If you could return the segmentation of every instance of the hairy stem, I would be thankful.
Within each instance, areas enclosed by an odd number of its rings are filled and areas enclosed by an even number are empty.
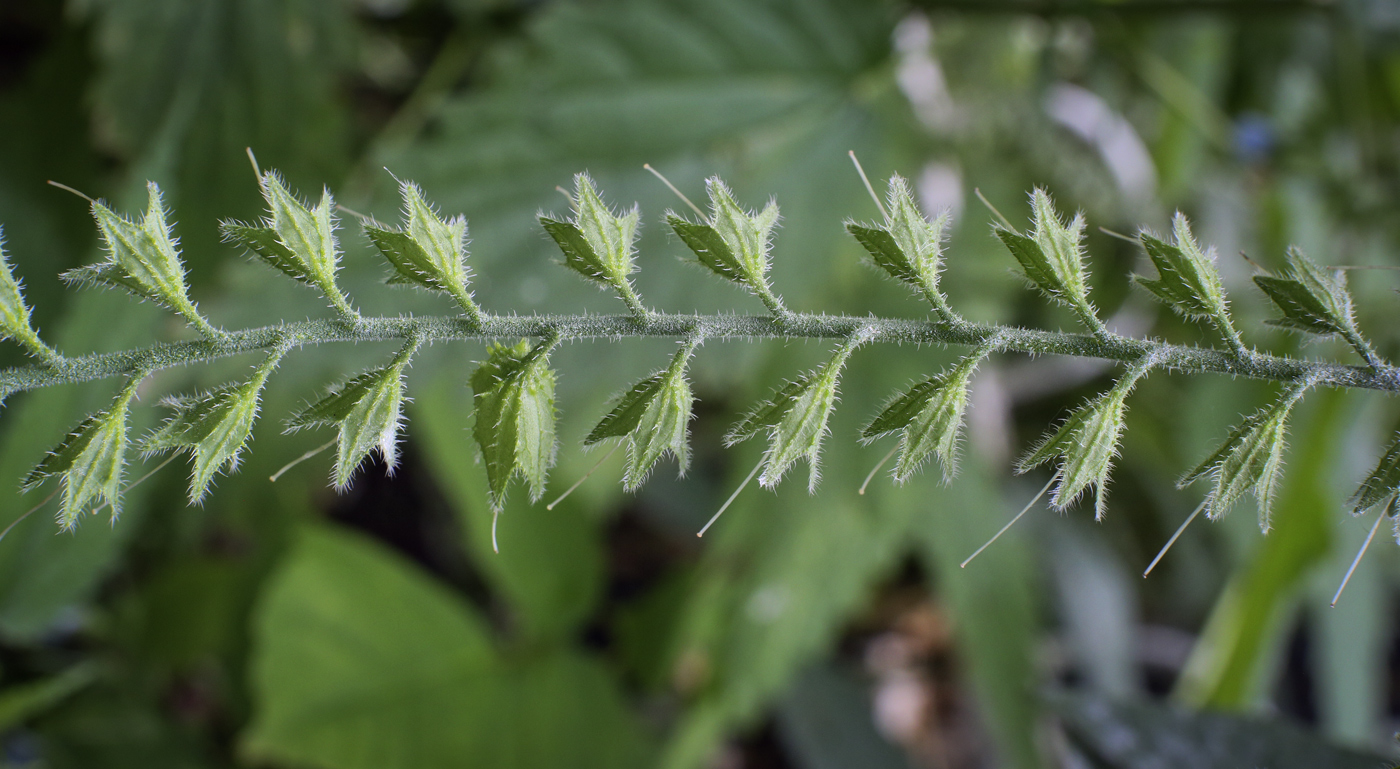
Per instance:
[[[1216,373],[1285,382],[1306,378],[1328,386],[1400,392],[1400,369],[1390,366],[1370,368],[1249,352],[1244,353],[1200,348],[1108,334],[1088,335],[979,324],[788,313],[781,317],[745,315],[693,315],[650,313],[645,319],[632,315],[580,315],[482,316],[481,322],[461,317],[386,317],[310,320],[228,332],[224,338],[160,343],[139,349],[61,359],[49,365],[40,364],[0,369],[0,397],[44,387],[144,373],[269,349],[339,342],[407,340],[416,336],[425,342],[530,337],[570,340],[636,337],[783,339],[847,339],[864,328],[866,343],[901,343],[979,346],[994,339],[998,351],[1097,358],[1132,363],[1149,354],[1157,367],[1189,373]]]

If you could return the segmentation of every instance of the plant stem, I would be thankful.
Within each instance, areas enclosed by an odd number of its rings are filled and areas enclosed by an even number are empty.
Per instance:
[[[1151,353],[1157,367],[1188,373],[1217,373],[1286,383],[1306,378],[1323,385],[1400,393],[1400,370],[1388,365],[1379,369],[1255,353],[1243,354],[1113,335],[1087,335],[981,324],[788,313],[782,317],[747,315],[691,315],[652,313],[645,318],[628,315],[579,315],[483,316],[479,324],[463,317],[363,317],[354,321],[330,319],[293,322],[228,332],[226,338],[158,343],[144,348],[67,358],[49,365],[39,364],[0,369],[0,396],[46,387],[156,371],[258,351],[329,343],[404,340],[417,336],[424,342],[556,336],[562,341],[635,337],[782,339],[846,339],[865,328],[864,342],[980,346],[995,338],[998,350],[1097,358],[1132,363]]]

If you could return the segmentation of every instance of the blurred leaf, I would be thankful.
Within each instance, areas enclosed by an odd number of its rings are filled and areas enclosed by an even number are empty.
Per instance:
[[[1020,769],[1033,769],[1041,765],[1035,739],[1039,708],[1032,693],[1037,677],[1033,659],[1037,630],[1037,607],[1031,551],[1015,530],[999,541],[965,569],[958,565],[999,528],[1010,506],[994,484],[999,479],[971,456],[961,476],[944,488],[927,482],[916,490],[912,484],[898,490],[897,503],[912,509],[924,561],[930,565],[932,586],[953,617],[959,650],[964,653],[980,711],[1006,765]]]
[[[1187,712],[1177,708],[1140,702],[1115,702],[1092,696],[1059,692],[1049,698],[1074,744],[1105,769],[1236,769],[1243,767],[1268,767],[1272,769],[1374,769],[1394,763],[1383,757],[1333,746],[1302,729],[1280,721],[1266,721],[1219,714]]]
[[[40,715],[91,683],[96,679],[98,672],[96,663],[90,660],[75,665],[53,676],[0,690],[0,729],[9,730],[36,716]]]
[[[900,749],[880,735],[874,728],[871,693],[856,677],[829,664],[817,664],[799,675],[778,705],[777,714],[779,736],[799,769],[908,769],[910,762]]]
[[[261,648],[253,663],[253,678],[259,709],[243,741],[247,755],[262,760],[332,766],[342,769],[433,769],[476,765],[496,767],[641,767],[647,743],[600,664],[570,653],[548,653],[511,662],[497,655],[484,623],[455,596],[374,544],[345,532],[309,527],[267,589],[254,625]]]
[[[343,164],[347,142],[344,107],[334,80],[350,60],[354,35],[348,3],[307,0],[213,0],[191,4],[178,0],[112,0],[92,4],[96,55],[102,65],[94,87],[95,121],[100,142],[126,160],[141,158],[153,164],[149,175],[159,179],[174,199],[185,220],[201,224],[182,233],[192,262],[224,257],[207,223],[221,217],[252,214],[246,146],[294,176],[333,181]]]

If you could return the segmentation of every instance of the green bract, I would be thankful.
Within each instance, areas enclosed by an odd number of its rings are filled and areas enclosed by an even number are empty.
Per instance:
[[[339,387],[289,420],[289,430],[319,426],[337,426],[339,430],[337,458],[334,473],[334,483],[339,489],[347,486],[354,471],[371,452],[377,450],[388,468],[393,469],[397,463],[397,436],[400,425],[403,396],[403,374],[420,343],[418,339],[411,339],[388,366],[360,375]]]
[[[664,454],[669,453],[677,459],[681,475],[686,471],[689,461],[687,427],[692,415],[694,399],[685,373],[687,364],[699,340],[691,339],[675,353],[669,367],[644,379],[621,397],[614,408],[601,420],[584,440],[584,445],[592,445],[611,437],[627,437],[629,451],[624,483],[625,490],[634,491],[643,483],[651,470]]]
[[[1214,248],[1204,252],[1194,239],[1186,217],[1178,211],[1173,220],[1174,243],[1169,243],[1146,230],[1139,233],[1139,239],[1159,273],[1157,281],[1133,274],[1132,280],[1188,319],[1208,322],[1230,343],[1238,350],[1243,349],[1243,344],[1231,320],[1223,287],[1215,263]]]
[[[575,191],[572,197],[574,216],[568,220],[560,220],[542,214],[537,218],[565,255],[565,265],[586,278],[614,289],[635,315],[645,316],[646,312],[627,277],[635,270],[633,246],[640,217],[639,207],[635,207],[621,215],[614,214],[602,200],[591,179],[585,172],[575,175]]]
[[[42,359],[53,360],[58,356],[54,351],[41,341],[31,324],[31,311],[24,300],[20,284],[15,278],[4,248],[3,230],[0,230],[0,339],[11,339],[23,345],[30,354]]]
[[[1359,514],[1369,509],[1394,498],[1400,494],[1400,435],[1398,433],[1373,470],[1362,483],[1349,502],[1354,514]]]
[[[403,228],[392,229],[368,222],[363,227],[366,235],[395,270],[388,282],[392,284],[409,284],[449,294],[473,320],[480,321],[481,313],[467,289],[470,273],[466,266],[467,223],[464,217],[458,216],[444,221],[424,198],[418,186],[410,182],[401,182],[400,191],[404,201]]]
[[[190,396],[167,399],[166,404],[175,411],[170,418],[142,442],[141,450],[146,453],[189,449],[195,460],[189,488],[189,499],[194,504],[203,500],[215,474],[226,469],[231,471],[237,468],[240,454],[249,437],[258,413],[262,388],[284,354],[283,350],[275,350],[256,370],[251,379],[241,385],[227,384],[201,396]]]
[[[892,399],[882,412],[863,430],[861,441],[867,443],[896,432],[901,432],[900,455],[892,475],[897,483],[905,483],[931,455],[936,455],[942,465],[944,482],[949,481],[956,472],[957,446],[967,402],[970,378],[977,366],[993,350],[993,345],[986,343],[950,370],[917,383],[907,391]]]
[[[60,527],[66,530],[73,528],[82,512],[110,505],[114,520],[120,513],[122,472],[124,468],[127,441],[126,426],[129,405],[141,376],[130,380],[107,410],[89,416],[52,450],[24,480],[21,489],[30,491],[52,476],[62,477],[63,492],[58,519]],[[97,508],[91,507],[101,499]]]
[[[1384,365],[1369,344],[1361,335],[1355,322],[1350,295],[1346,287],[1344,274],[1340,271],[1325,271],[1295,247],[1288,250],[1286,268],[1280,276],[1260,275],[1254,277],[1255,282],[1282,312],[1282,318],[1265,322],[1288,329],[1321,335],[1338,335],[1346,339],[1367,362],[1374,366]]]
[[[1124,420],[1126,398],[1137,382],[1155,364],[1150,356],[1133,364],[1109,391],[1090,401],[1076,411],[1055,431],[1046,435],[1017,465],[1017,473],[1023,473],[1057,458],[1061,460],[1057,469],[1059,480],[1052,497],[1052,504],[1057,509],[1065,509],[1092,484],[1095,488],[1095,518],[1101,520],[1106,513],[1107,484],[1112,461],[1116,454]]]
[[[1049,196],[1044,190],[1036,188],[1031,195],[1033,214],[1033,233],[1026,235],[999,223],[993,229],[1019,263],[1027,280],[1049,298],[1074,310],[1089,329],[1097,333],[1106,333],[1088,297],[1087,276],[1082,245],[1086,224],[1082,214],[1077,214],[1067,225],[1060,219]]]
[[[1245,492],[1252,492],[1257,499],[1261,530],[1268,532],[1273,499],[1282,469],[1282,457],[1286,444],[1286,425],[1292,408],[1314,382],[1309,378],[1292,384],[1274,404],[1251,415],[1238,425],[1216,451],[1180,480],[1178,486],[1183,488],[1206,476],[1214,477],[1214,486],[1208,498],[1206,512],[1211,519],[1221,518]]]
[[[775,487],[789,468],[799,459],[806,459],[809,465],[809,492],[814,492],[820,476],[818,460],[830,413],[835,404],[841,371],[850,355],[868,336],[862,330],[846,340],[822,367],[780,388],[772,398],[759,404],[734,426],[725,437],[725,445],[731,446],[755,436],[766,429],[770,437],[770,446],[764,457],[764,471],[758,478],[761,485],[768,488]]]
[[[548,356],[559,340],[556,336],[531,346],[527,339],[513,346],[494,344],[489,349],[489,356],[471,376],[471,385],[475,395],[476,422],[473,433],[485,462],[492,509],[498,513],[503,509],[508,484],[515,475],[521,476],[529,486],[532,502],[543,494],[547,472],[555,460],[555,374],[548,366]]]
[[[341,315],[350,318],[359,317],[334,281],[339,267],[339,248],[335,235],[334,204],[329,190],[323,190],[322,197],[314,209],[309,209],[294,196],[277,173],[268,170],[258,178],[270,215],[258,225],[249,225],[233,221],[222,222],[221,228],[226,240],[239,244],[264,261],[295,280],[318,288]]]
[[[939,272],[942,268],[942,253],[949,217],[945,212],[932,221],[925,218],[916,205],[907,183],[903,178],[896,175],[889,180],[887,211],[883,226],[873,226],[847,221],[846,228],[870,254],[875,264],[895,278],[921,292],[945,320],[956,320],[938,286]]]
[[[747,212],[735,201],[729,188],[716,176],[706,181],[712,212],[708,220],[695,223],[671,211],[666,212],[666,219],[678,236],[695,254],[700,263],[727,280],[746,286],[776,315],[785,315],[787,311],[768,283],[769,257],[772,232],[779,218],[778,205],[771,201],[760,213]]]
[[[140,225],[116,213],[99,200],[90,205],[109,256],[109,261],[69,271],[61,276],[70,283],[101,285],[123,288],[138,296],[153,301],[178,313],[207,337],[221,336],[199,313],[188,297],[184,269],[168,222],[159,187],[153,182],[148,182],[148,209]]]

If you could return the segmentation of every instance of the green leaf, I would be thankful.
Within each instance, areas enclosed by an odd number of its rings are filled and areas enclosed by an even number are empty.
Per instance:
[[[1258,500],[1260,526],[1265,532],[1269,530],[1273,499],[1282,470],[1282,458],[1286,443],[1286,426],[1291,409],[1314,382],[1310,379],[1292,384],[1273,404],[1252,414],[1235,427],[1222,445],[1180,481],[1178,487],[1183,488],[1206,476],[1214,477],[1214,485],[1207,502],[1206,513],[1210,519],[1220,519],[1245,492],[1252,492]]]
[[[869,226],[847,221],[846,228],[869,253],[876,264],[896,279],[909,285],[921,292],[940,309],[946,309],[946,299],[938,289],[938,274],[942,267],[942,250],[949,218],[945,212],[932,221],[925,218],[915,203],[907,182],[896,174],[889,181],[887,212],[883,226]]]
[[[337,425],[339,429],[337,459],[333,475],[335,487],[342,490],[347,487],[354,472],[370,453],[377,450],[387,467],[392,470],[397,464],[397,437],[400,426],[403,400],[403,374],[420,344],[419,340],[411,339],[400,351],[389,365],[360,375],[334,390],[289,420],[287,429],[295,430],[307,427]]]
[[[752,437],[767,427],[770,434],[770,446],[764,457],[764,471],[759,477],[760,484],[767,488],[775,487],[786,472],[798,459],[805,459],[810,467],[809,492],[814,492],[820,476],[818,463],[821,444],[826,433],[828,420],[837,398],[837,388],[842,369],[850,355],[865,339],[865,335],[858,332],[841,345],[831,359],[820,368],[784,386],[771,399],[760,404],[731,429],[725,438],[726,445],[731,446]]]
[[[686,367],[699,340],[692,340],[685,343],[674,355],[669,367],[642,380],[618,400],[617,404],[599,423],[584,441],[585,445],[592,445],[609,437],[626,437],[629,445],[627,468],[624,477],[624,488],[632,492],[642,485],[650,471],[663,455],[669,452],[677,459],[682,476],[688,467],[689,453],[687,438],[687,426],[692,416],[694,399],[686,374]]]
[[[63,273],[63,279],[71,283],[102,285],[126,289],[137,296],[153,301],[180,314],[202,330],[211,330],[190,301],[185,280],[185,271],[173,238],[159,187],[153,182],[147,182],[148,210],[139,224],[120,215],[99,200],[92,203],[92,210],[109,257],[108,261]]]
[[[984,347],[966,358],[951,370],[919,382],[892,400],[885,408],[862,432],[862,442],[868,443],[886,435],[903,431],[900,446],[901,452],[893,474],[897,483],[904,483],[926,462],[930,455],[937,455],[942,466],[944,482],[948,482],[956,472],[957,446],[967,402],[970,378],[976,367],[992,348]]]
[[[293,252],[281,243],[275,231],[270,227],[253,226],[226,220],[219,225],[226,241],[234,243],[245,248],[251,253],[295,280],[314,287],[316,282],[303,263],[297,258]]]
[[[773,428],[778,425],[794,404],[797,397],[812,385],[813,374],[808,374],[784,384],[767,400],[759,403],[728,431],[724,437],[724,446],[730,447],[758,435],[765,428]]]
[[[455,769],[469,765],[515,769],[549,766],[632,769],[647,765],[647,741],[605,668],[589,657],[545,648],[510,660],[495,650],[489,624],[461,599],[402,558],[357,535],[322,527],[306,529],[270,582],[254,618],[255,650],[251,672],[255,717],[242,738],[242,749],[257,762],[356,769]]]
[[[470,313],[476,308],[466,288],[471,274],[465,265],[467,234],[467,221],[460,215],[444,222],[431,204],[426,201],[420,188],[414,183],[405,181],[399,185],[404,202],[404,227],[396,230],[365,224],[364,232],[395,270],[389,283],[406,283],[450,294]]]
[[[220,225],[226,239],[239,244],[272,266],[298,281],[317,287],[344,316],[354,314],[335,281],[339,265],[339,247],[335,236],[334,203],[328,190],[323,189],[321,199],[314,208],[308,208],[289,191],[281,177],[274,171],[266,171],[259,178],[259,184],[270,214],[258,225],[248,225],[237,222],[224,222]]]
[[[1287,266],[1280,276],[1258,275],[1253,279],[1282,313],[1284,317],[1266,322],[1284,328],[1325,336],[1334,334],[1344,337],[1369,364],[1379,365],[1381,360],[1359,332],[1354,317],[1351,297],[1346,287],[1345,274],[1339,270],[1326,271],[1294,246],[1287,253]]]
[[[40,354],[48,349],[39,339],[31,324],[31,312],[24,299],[19,282],[14,277],[12,267],[5,252],[3,229],[0,227],[0,339],[12,339],[24,345],[29,351]]]
[[[585,172],[574,176],[575,191],[572,197],[574,215],[572,219],[563,221],[541,215],[539,220],[564,253],[567,266],[586,278],[611,286],[618,286],[627,281],[627,276],[634,272],[634,245],[640,214],[637,205],[622,215],[616,214],[602,201],[591,178]]]
[[[660,371],[642,380],[619,399],[616,406],[599,422],[584,440],[584,446],[591,446],[609,437],[625,437],[636,429],[650,405],[660,393],[666,378],[666,372]]]
[[[1294,246],[1288,250],[1286,267],[1281,276],[1259,275],[1254,277],[1255,282],[1283,313],[1283,317],[1269,322],[1274,325],[1321,335],[1341,334],[1356,330],[1350,295],[1346,288],[1344,274],[1340,271],[1326,272]]]
[[[1400,494],[1400,435],[1398,433],[1373,470],[1361,484],[1348,503],[1354,514],[1359,514]]]
[[[1126,398],[1137,382],[1151,367],[1153,361],[1145,359],[1135,363],[1108,392],[1088,402],[1077,410],[1055,431],[1046,435],[1017,465],[1017,472],[1022,473],[1058,458],[1061,460],[1057,469],[1060,478],[1050,501],[1056,509],[1062,510],[1069,506],[1091,485],[1096,488],[1095,519],[1101,521],[1106,513],[1106,486],[1123,427]]]
[[[779,217],[777,204],[771,201],[761,212],[747,212],[735,201],[729,188],[717,176],[705,180],[711,203],[711,216],[698,225],[668,210],[666,220],[677,234],[695,254],[699,262],[724,278],[746,286],[774,310],[782,305],[772,293],[767,276],[770,265],[769,255],[772,233]]]
[[[493,510],[501,511],[509,481],[518,474],[530,485],[531,500],[536,500],[543,494],[547,470],[553,465],[555,454],[554,372],[548,367],[548,355],[557,342],[556,338],[542,341],[531,347],[526,339],[512,347],[491,345],[488,360],[481,364],[471,378],[475,401],[476,421],[473,433],[485,461]]]
[[[1032,192],[1033,233],[1026,235],[999,224],[993,230],[1019,263],[1027,280],[1049,298],[1075,310],[1093,330],[1102,327],[1088,298],[1087,280],[1082,243],[1086,224],[1082,213],[1077,215],[1067,224],[1060,219],[1048,194],[1038,187]]]
[[[63,496],[58,517],[59,525],[66,530],[72,530],[81,514],[97,506],[110,505],[113,520],[119,515],[121,506],[121,482],[127,441],[126,426],[129,403],[134,394],[137,381],[133,380],[127,384],[109,409],[89,416],[81,423],[32,470],[21,486],[26,491],[32,490],[49,477],[62,477]]]
[[[1226,296],[1215,263],[1215,249],[1203,251],[1196,241],[1184,214],[1177,212],[1173,220],[1175,243],[1169,243],[1146,231],[1139,233],[1139,239],[1160,275],[1156,281],[1134,274],[1133,280],[1186,318],[1209,322],[1229,341],[1238,342],[1239,338],[1230,318]]]
[[[241,452],[248,439],[259,412],[260,396],[268,376],[276,367],[282,355],[280,351],[272,354],[260,365],[251,379],[240,385],[225,385],[201,396],[169,399],[166,403],[175,411],[171,417],[142,442],[141,451],[151,453],[173,450],[190,449],[195,460],[189,491],[190,503],[199,503],[207,493],[215,474],[221,471],[231,472],[237,469]]]

